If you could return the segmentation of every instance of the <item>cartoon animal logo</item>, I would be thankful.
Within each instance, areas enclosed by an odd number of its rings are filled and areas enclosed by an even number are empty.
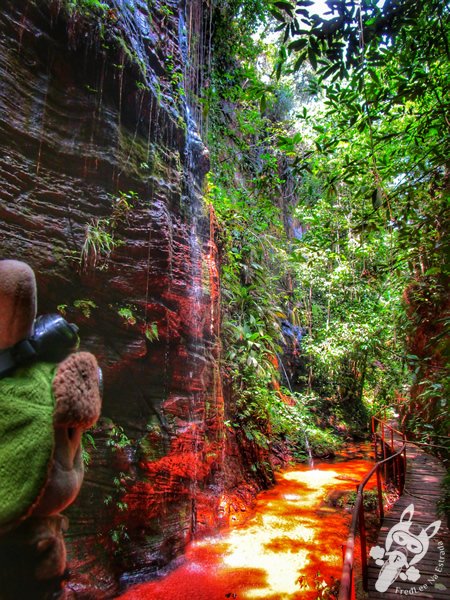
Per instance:
[[[420,577],[420,572],[415,566],[427,553],[429,546],[429,541],[437,532],[441,524],[440,520],[435,521],[425,529],[421,528],[420,533],[413,533],[411,529],[415,505],[411,504],[403,511],[399,523],[392,526],[387,535],[384,548],[380,546],[371,547],[370,555],[381,568],[375,587],[378,592],[385,592],[393,582],[399,578],[404,581],[416,582]]]

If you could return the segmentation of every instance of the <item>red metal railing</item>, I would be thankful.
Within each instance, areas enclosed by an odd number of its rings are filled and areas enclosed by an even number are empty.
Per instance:
[[[376,474],[377,486],[378,511],[381,525],[384,515],[381,475],[383,469],[384,480],[391,479],[401,495],[403,491],[406,471],[406,440],[405,435],[380,419],[372,417],[372,432],[374,443],[375,461],[378,457],[378,443],[383,457],[370,471],[357,487],[357,494],[352,516],[352,520],[344,554],[344,560],[339,595],[339,600],[351,600],[353,589],[353,573],[355,541],[359,532],[361,551],[362,579],[364,591],[368,590],[368,570],[366,530],[364,507],[364,489],[367,484],[374,474]],[[387,471],[391,467],[391,474]]]

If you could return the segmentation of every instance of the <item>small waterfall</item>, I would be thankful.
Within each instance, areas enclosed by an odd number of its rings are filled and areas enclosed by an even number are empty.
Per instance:
[[[304,435],[305,446],[308,454],[308,464],[311,469],[314,469],[314,459],[313,457],[311,448],[308,437],[305,430]]]
[[[306,432],[306,428],[302,421],[303,430],[303,434],[305,446],[308,456],[308,464],[311,469],[315,468],[314,467],[314,460],[309,440]],[[291,383],[286,370],[283,362],[277,353],[277,358],[283,372],[289,390],[292,395],[294,394]]]
[[[190,364],[192,387],[189,411],[189,423],[194,464],[189,489],[191,500],[191,535],[195,537],[199,524],[198,514],[201,510],[199,503],[204,490],[201,485],[207,454],[221,454],[219,446],[223,441],[210,431],[211,418],[223,420],[223,407],[218,406],[222,397],[220,375],[216,366],[211,370],[205,370],[205,364],[211,361],[216,338],[208,319],[212,319],[214,302],[209,261],[212,253],[211,246],[213,239],[209,220],[206,216],[203,201],[203,179],[209,168],[209,155],[201,136],[201,112],[198,100],[198,83],[201,64],[199,54],[203,52],[202,44],[204,23],[200,13],[194,19],[192,2],[186,2],[185,6],[181,5],[179,11],[179,46],[183,62],[183,77],[184,93],[181,97],[186,126],[185,135],[182,209],[185,215],[188,229],[190,270],[188,283],[190,300],[189,312],[190,348]],[[201,5],[194,3],[194,8],[198,11]]]

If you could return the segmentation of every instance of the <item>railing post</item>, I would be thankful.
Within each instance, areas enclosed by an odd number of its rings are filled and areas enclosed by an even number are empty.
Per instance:
[[[356,520],[358,516],[354,514],[352,520],[349,537],[345,547],[343,571],[342,574],[338,600],[348,600],[352,597],[353,581],[353,565],[354,543],[355,540],[354,535],[357,525]]]
[[[395,485],[398,490],[399,488],[399,467],[398,463],[397,458],[396,456],[392,461],[393,477],[393,484]]]
[[[371,422],[371,427],[373,439],[374,449],[374,458],[376,462],[377,460],[377,434],[375,421],[375,417],[372,417]]]
[[[348,583],[346,587],[346,592],[344,596],[346,600],[355,600],[355,588],[353,578],[353,568],[351,568],[349,572]],[[347,549],[347,545],[343,544],[341,547],[342,551],[342,558],[344,564],[345,562],[346,555]],[[341,588],[343,585],[342,580],[340,586]]]
[[[361,494],[361,500],[359,510],[359,526],[360,534],[361,556],[362,575],[363,583],[363,588],[366,592],[368,589],[368,575],[367,556],[366,533],[365,521],[364,508],[364,493],[362,489]]]
[[[391,438],[390,447],[390,451],[392,455],[395,454],[394,437],[394,432],[392,428],[390,428],[390,440]],[[395,459],[392,463],[392,478],[395,483],[396,475],[396,462]]]
[[[406,476],[406,439],[404,439],[405,443],[404,451],[403,452],[401,456],[401,479],[400,490],[399,488],[400,495],[403,493]]]
[[[380,523],[380,527],[384,518],[384,510],[382,492],[381,477],[379,468],[377,468],[376,471],[377,484],[378,500],[379,511]]]

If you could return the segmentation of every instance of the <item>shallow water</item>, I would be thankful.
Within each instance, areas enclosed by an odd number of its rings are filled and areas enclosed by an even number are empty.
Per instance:
[[[258,495],[256,506],[252,516],[244,523],[217,536],[194,542],[188,546],[182,564],[162,579],[134,586],[121,596],[121,600],[222,600],[226,598],[245,600],[257,599],[270,600],[311,600],[321,597],[326,588],[332,589],[341,574],[342,562],[342,546],[347,538],[351,515],[345,508],[334,506],[345,492],[355,490],[357,484],[374,464],[368,457],[368,445],[350,447],[333,461],[316,462],[314,470],[301,463],[278,474],[276,484],[273,488]],[[375,480],[366,489],[376,486]]]

